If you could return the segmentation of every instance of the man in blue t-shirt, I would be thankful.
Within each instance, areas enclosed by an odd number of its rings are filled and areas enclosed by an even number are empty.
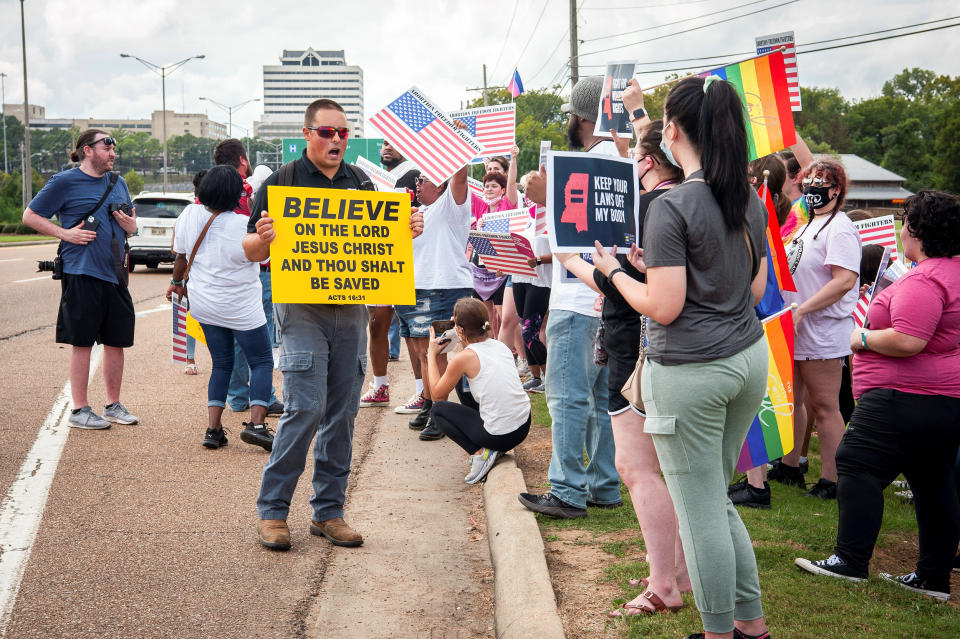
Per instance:
[[[122,257],[126,238],[136,233],[137,225],[126,184],[122,178],[111,179],[115,155],[115,140],[102,130],[88,129],[79,136],[70,160],[81,163],[78,167],[54,175],[23,212],[23,222],[43,234],[59,238],[61,242],[60,256],[63,262],[62,293],[56,328],[56,342],[71,344],[70,379],[73,406],[69,421],[71,427],[90,429],[107,429],[111,423],[135,424],[139,421],[119,402],[124,360],[124,349],[133,345],[135,317],[133,303],[120,269],[127,268]],[[102,417],[91,410],[87,398],[90,359],[94,341],[103,344],[102,363],[107,400]],[[50,220],[55,214],[60,219],[59,227]],[[117,207],[126,205],[128,214]]]

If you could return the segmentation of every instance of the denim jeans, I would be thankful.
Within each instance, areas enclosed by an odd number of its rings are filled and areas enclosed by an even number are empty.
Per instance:
[[[212,361],[212,368],[208,386],[208,406],[224,407],[227,393],[227,386],[234,363],[234,341],[238,342],[251,366],[251,404],[268,406],[268,400],[273,361],[266,324],[254,329],[243,331],[207,324],[201,324]]]
[[[275,308],[280,344],[279,367],[283,375],[283,394],[285,411],[279,422],[270,457],[264,468],[257,506],[260,519],[286,519],[293,494],[304,468],[311,442],[315,435],[312,508],[314,521],[322,521],[342,516],[352,453],[354,420],[358,411],[366,365],[368,313],[364,305],[277,304]]]
[[[614,463],[615,449],[608,409],[608,370],[598,366],[593,361],[593,342],[600,319],[569,311],[551,310],[548,316],[546,333],[549,362],[545,381],[547,406],[551,416],[553,449],[548,474],[552,494],[567,503],[585,509],[587,501],[599,504],[612,504],[620,502],[619,479]],[[585,450],[589,462],[584,463]]]
[[[246,410],[249,404],[250,391],[249,387],[250,367],[238,343],[234,343],[234,366],[230,378],[227,393],[227,401],[233,412],[240,412]],[[276,340],[274,327],[271,279],[270,271],[260,271],[260,278],[262,289],[262,302],[266,320],[266,325],[272,348],[276,346]],[[278,401],[271,382],[269,403],[272,404]]]
[[[389,337],[389,358],[394,359],[398,359],[400,354],[401,342],[399,321],[396,312],[393,313],[388,335]]]

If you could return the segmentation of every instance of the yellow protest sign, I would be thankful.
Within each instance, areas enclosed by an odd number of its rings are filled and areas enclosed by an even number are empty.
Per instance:
[[[268,207],[277,236],[270,246],[273,302],[279,303],[402,304],[415,304],[412,238],[409,227],[410,199],[406,193],[272,186],[268,187]]]

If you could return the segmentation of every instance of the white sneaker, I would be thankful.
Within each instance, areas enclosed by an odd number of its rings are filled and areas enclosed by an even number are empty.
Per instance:
[[[397,414],[417,414],[422,410],[424,403],[424,398],[422,394],[415,392],[403,405],[395,407],[394,412]]]
[[[517,358],[517,368],[518,372],[521,376],[525,376],[530,374],[529,364],[525,358]]]
[[[475,464],[479,461],[479,468],[465,479],[465,482],[469,484],[475,484],[484,479],[495,464],[501,453],[494,450],[484,448],[478,455],[472,456],[481,458],[478,460],[472,460],[471,467],[472,472]]]
[[[89,406],[85,406],[76,412],[71,411],[68,421],[70,428],[87,429],[108,429],[111,427],[110,423],[92,411]]]

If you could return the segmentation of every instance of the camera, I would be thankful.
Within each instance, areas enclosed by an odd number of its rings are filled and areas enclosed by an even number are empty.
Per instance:
[[[53,260],[38,260],[38,267],[37,272],[52,272],[52,279],[59,280],[63,278],[63,263],[59,255]]]
[[[126,214],[130,215],[131,208],[129,204],[125,203],[108,203],[108,212],[112,214],[113,213],[119,210]]]

